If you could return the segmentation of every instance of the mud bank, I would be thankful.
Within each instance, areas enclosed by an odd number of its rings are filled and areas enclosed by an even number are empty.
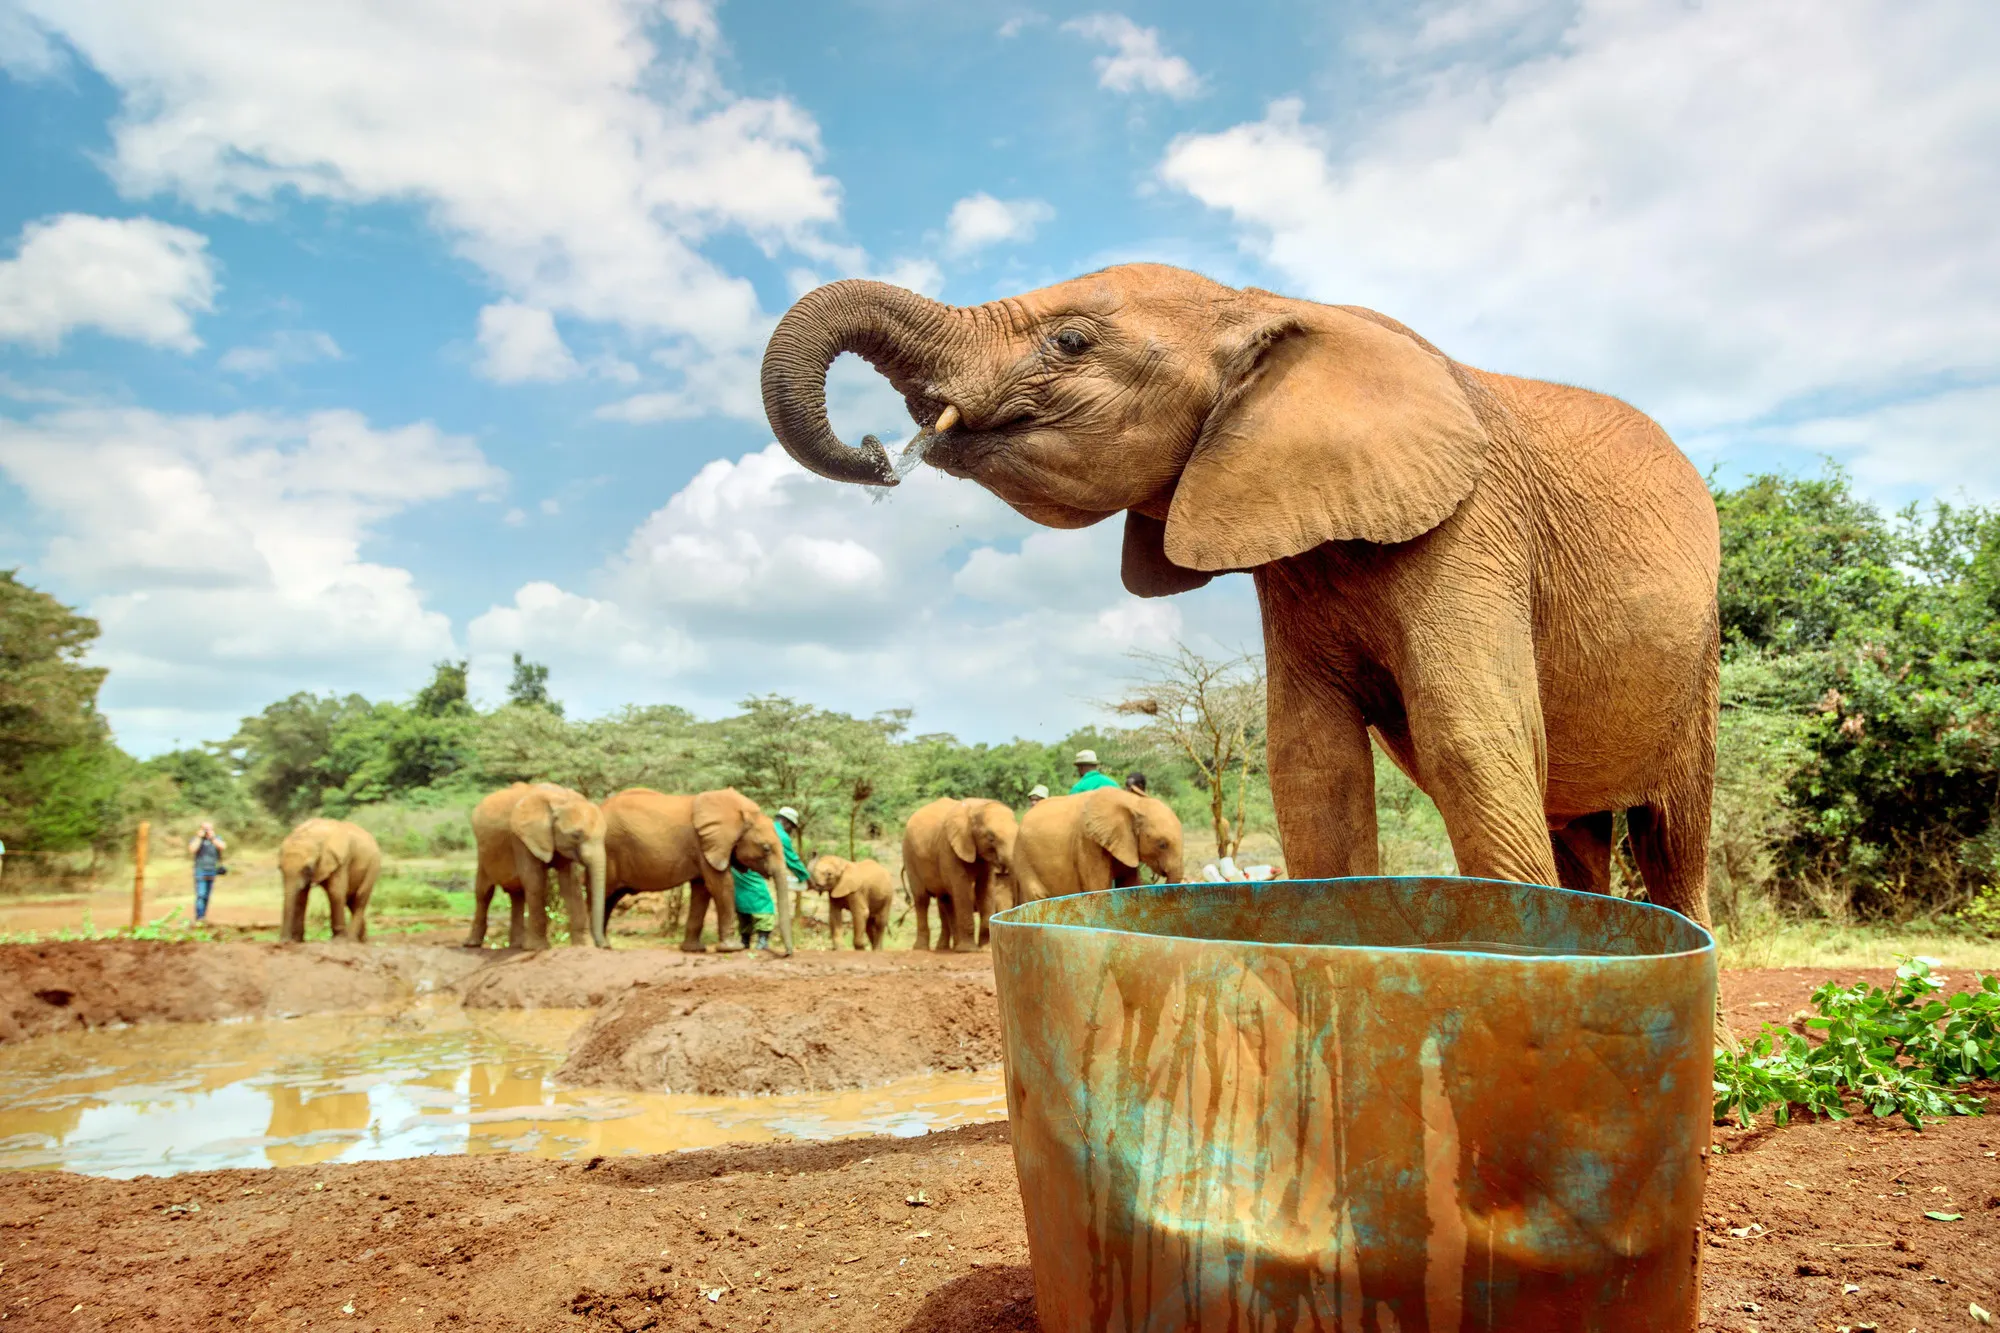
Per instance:
[[[593,1008],[635,984],[667,982],[691,969],[704,974],[736,973],[807,977],[829,973],[920,972],[990,974],[990,954],[901,951],[801,951],[789,960],[745,953],[687,954],[669,947],[604,951],[563,947],[533,954],[490,955],[497,959],[468,979],[462,991],[466,1008]]]
[[[1001,1061],[998,1014],[990,972],[795,964],[789,967],[697,968],[624,991],[578,1033],[556,1078],[578,1085],[680,1093],[793,1093],[863,1087],[926,1071],[973,1070]]]
[[[1006,1125],[986,1125],[912,1138],[711,1150],[596,1165],[466,1156],[119,1181],[29,1172],[0,1178],[7,1241],[0,1300],[9,1328],[82,1330],[322,1323],[381,1330],[797,1330],[801,1333],[1026,1333],[1036,1327],[1025,1237]],[[1974,1327],[1966,1309],[2000,1289],[2000,1167],[1988,1157],[1996,1126],[1977,1118],[1938,1124],[1920,1135],[1867,1120],[1797,1125],[1783,1132],[1720,1133],[1703,1227],[1704,1330],[1804,1333],[1842,1326],[1904,1330]],[[1928,1221],[1925,1210],[1960,1214],[1957,1223]]]
[[[0,1043],[69,1030],[149,1022],[198,1022],[249,1016],[276,1017],[367,1008],[406,1001],[422,993],[453,988],[485,961],[468,951],[431,947],[358,945],[334,942],[293,945],[245,942],[219,943],[99,940],[0,946]]]

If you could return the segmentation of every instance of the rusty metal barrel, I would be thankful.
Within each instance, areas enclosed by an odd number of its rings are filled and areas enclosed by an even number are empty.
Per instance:
[[[1698,1314],[1698,1227],[1709,1137],[1716,960],[1710,933],[1674,912],[1608,896],[1458,877],[1148,886],[1028,902],[994,916],[992,931],[1012,1138],[1027,1222],[1038,1313],[1043,1333],[1126,1331],[1429,1333],[1694,1330]]]

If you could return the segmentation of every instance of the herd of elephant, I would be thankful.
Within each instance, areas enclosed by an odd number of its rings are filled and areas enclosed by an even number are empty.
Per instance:
[[[548,892],[553,874],[571,923],[587,922],[590,943],[604,948],[609,914],[625,896],[689,887],[683,951],[699,952],[712,905],[722,952],[739,950],[732,869],[762,874],[773,886],[782,951],[792,951],[792,888],[776,823],[754,801],[731,787],[682,796],[633,787],[597,803],[555,783],[516,783],[484,798],[470,813],[477,854],[469,947],[484,947],[495,890],[510,898],[509,946],[532,951],[549,947]],[[971,951],[987,943],[987,917],[1021,901],[1134,885],[1143,866],[1168,883],[1183,877],[1183,837],[1179,819],[1165,803],[1120,788],[1040,800],[1021,816],[999,800],[940,798],[911,813],[905,825],[901,874],[917,916],[915,949],[932,949],[931,910],[938,911],[937,949]],[[381,870],[381,852],[374,836],[352,822],[315,817],[288,834],[279,851],[285,941],[303,941],[308,895],[323,886],[334,936],[365,942],[368,904]],[[881,863],[822,854],[808,865],[810,888],[828,894],[830,943],[838,947],[843,910],[849,916],[853,948],[882,948],[895,898],[895,879]],[[571,943],[583,944],[583,932],[572,927]]]

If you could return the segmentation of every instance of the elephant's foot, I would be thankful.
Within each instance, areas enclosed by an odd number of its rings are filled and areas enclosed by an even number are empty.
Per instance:
[[[729,953],[746,951],[747,946],[738,940],[725,940],[718,943],[716,947],[716,953]]]
[[[707,947],[704,943],[683,941],[678,947],[681,952],[691,954],[703,954],[707,952]]]

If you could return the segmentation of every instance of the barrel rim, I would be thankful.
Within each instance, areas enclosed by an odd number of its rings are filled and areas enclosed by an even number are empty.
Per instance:
[[[1703,943],[1687,950],[1630,954],[1554,953],[1528,955],[1469,949],[1442,950],[1420,945],[1376,944],[1331,944],[1238,940],[1013,918],[1040,903],[1058,901],[1055,897],[1017,904],[988,918],[996,945],[1002,931],[1057,931],[1143,939],[1178,940],[1258,950],[1309,951],[1348,954],[1422,954],[1522,964],[1650,964],[1717,956],[1717,940],[1711,928],[1667,907],[1581,890],[1484,877],[1444,875],[1404,875],[1400,876],[1348,876],[1314,880],[1226,881],[1182,881],[1103,890],[1088,896],[1155,894],[1190,889],[1248,892],[1280,885],[1387,884],[1442,881],[1529,889],[1539,893],[1612,901],[1634,911],[1669,914],[1696,932]]]

